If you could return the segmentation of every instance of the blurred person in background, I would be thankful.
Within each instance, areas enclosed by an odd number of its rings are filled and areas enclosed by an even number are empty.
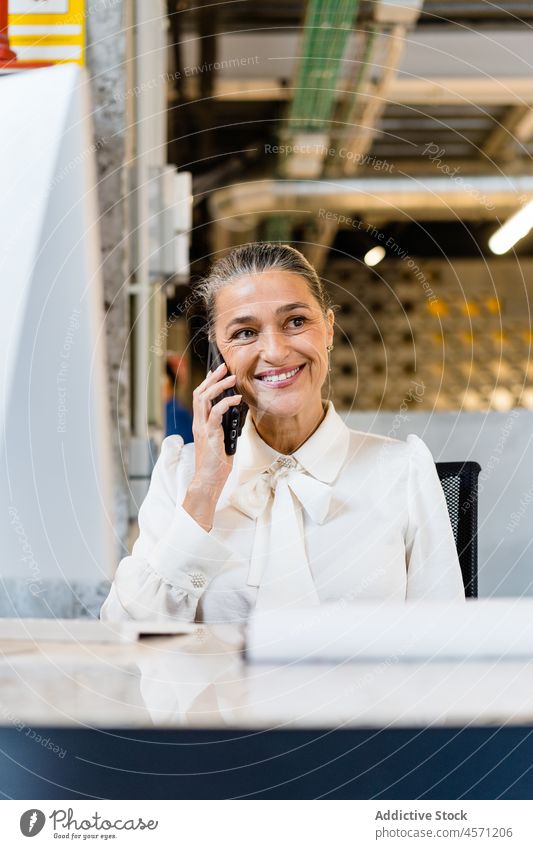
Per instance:
[[[180,354],[168,351],[166,363],[165,402],[165,436],[178,435],[182,437],[185,443],[193,442],[192,424],[193,420],[192,414],[187,408],[176,396],[178,385],[186,382],[187,376],[187,369],[186,362]]]

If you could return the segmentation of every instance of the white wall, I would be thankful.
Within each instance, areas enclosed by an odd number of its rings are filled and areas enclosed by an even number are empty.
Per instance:
[[[533,595],[533,412],[516,408],[507,412],[435,413],[414,412],[409,409],[400,413],[350,413],[345,416],[346,423],[352,428],[403,439],[412,432],[425,440],[436,461],[476,460],[483,469],[479,479],[479,596],[508,596]]]

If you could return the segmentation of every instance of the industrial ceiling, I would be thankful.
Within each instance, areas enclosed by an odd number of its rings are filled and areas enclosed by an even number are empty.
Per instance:
[[[532,2],[493,3],[428,0],[316,0],[257,4],[254,0],[216,4],[168,1],[168,13],[172,68],[169,78],[170,160],[193,174],[195,202],[193,257],[198,271],[211,253],[250,238],[299,238],[316,264],[323,268],[334,245],[347,244],[346,225],[336,219],[320,220],[316,213],[316,196],[323,194],[333,209],[335,192],[344,197],[339,217],[367,218],[385,230],[401,226],[404,239],[412,241],[418,222],[438,233],[438,250],[463,256],[479,255],[491,230],[516,207],[520,193],[530,194],[533,135]],[[518,251],[532,253],[532,240],[524,239]],[[399,181],[411,182],[409,204]],[[282,203],[264,202],[268,193]],[[349,233],[351,246],[357,237]]]

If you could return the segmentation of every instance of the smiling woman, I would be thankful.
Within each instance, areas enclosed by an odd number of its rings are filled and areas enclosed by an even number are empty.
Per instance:
[[[206,305],[206,334],[225,360],[193,391],[194,443],[184,445],[181,436],[165,438],[139,518],[140,534],[130,557],[123,558],[101,614],[103,618],[151,618],[161,616],[200,621],[242,621],[254,607],[263,609],[315,605],[331,600],[438,598],[465,600],[462,579],[444,496],[430,452],[414,434],[404,442],[349,430],[322,392],[329,373],[328,356],[334,333],[334,310],[313,267],[299,251],[287,245],[254,243],[237,248],[217,262],[197,290]],[[250,409],[234,456],[225,454],[222,418],[226,411],[244,401]],[[238,394],[222,396],[227,389],[236,389]]]
[[[229,287],[222,289],[216,296],[217,317],[211,332],[231,373],[236,374],[236,386],[252,410],[258,433],[270,445],[283,454],[293,453],[319,425],[326,412],[320,393],[328,372],[328,349],[333,337],[334,312],[329,307],[325,314],[303,277],[293,272],[274,269],[240,277]]]

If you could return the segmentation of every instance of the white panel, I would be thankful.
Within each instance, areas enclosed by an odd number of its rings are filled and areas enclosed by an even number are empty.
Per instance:
[[[79,35],[82,31],[81,25],[75,24],[56,24],[52,25],[13,25],[9,27],[9,33],[11,37],[35,35]]]
[[[29,13],[34,14],[63,14],[68,13],[69,8],[69,4],[68,0],[9,0],[8,8],[10,14],[25,14]]]
[[[71,45],[43,46],[22,46],[17,46],[17,56],[19,60],[28,61],[70,59],[74,60],[81,58],[82,52],[81,46]]]
[[[192,227],[193,198],[192,193],[192,173],[184,171],[175,173],[174,180],[174,193],[173,204],[175,207],[175,220],[174,225],[177,232],[189,232]]]
[[[97,582],[112,575],[115,559],[111,490],[111,468],[102,291],[93,139],[86,73],[76,66],[67,65],[8,77],[0,85],[0,182],[4,188],[0,214],[3,249],[0,259],[0,277],[5,283],[0,290],[0,406],[2,425],[0,453],[0,537],[2,541],[1,576],[26,583],[29,592],[41,593],[46,605],[47,588],[59,580]],[[39,144],[35,146],[35,127],[39,127]]]
[[[351,413],[345,417],[346,423],[352,428],[401,439],[413,432],[427,443],[436,461],[454,461],[475,460],[483,467],[479,480],[479,596],[510,596],[533,595],[532,569],[533,515],[533,412],[515,409],[505,413],[494,412],[390,413]]]

